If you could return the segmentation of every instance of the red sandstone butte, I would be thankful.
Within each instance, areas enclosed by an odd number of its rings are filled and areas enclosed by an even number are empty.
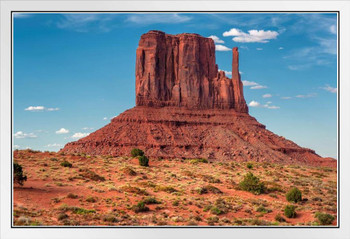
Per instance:
[[[303,148],[293,142],[273,133],[268,130],[254,118],[249,115],[243,92],[243,86],[239,72],[239,54],[237,48],[233,48],[232,73],[232,79],[226,77],[224,71],[218,71],[218,67],[215,62],[215,46],[212,39],[203,37],[197,34],[188,34],[170,35],[160,31],[151,31],[142,35],[136,53],[136,107],[129,109],[111,120],[109,124],[85,137],[77,141],[69,143],[60,151],[66,153],[84,153],[92,155],[100,155],[129,156],[132,148],[140,148],[150,157],[183,158],[194,158],[201,157],[216,160],[228,160],[309,164],[310,165],[319,165],[336,166],[336,160],[322,158],[311,149]]]

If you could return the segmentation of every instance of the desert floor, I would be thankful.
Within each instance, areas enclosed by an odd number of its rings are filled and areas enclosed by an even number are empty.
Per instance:
[[[150,159],[150,167],[142,167],[136,158],[126,157],[97,156],[62,154],[51,152],[42,152],[30,150],[15,150],[13,159],[21,165],[28,179],[23,186],[14,185],[13,215],[14,225],[31,226],[44,226],[48,225],[71,226],[82,225],[97,226],[164,226],[168,225],[187,226],[248,226],[252,225],[263,226],[318,226],[319,222],[315,217],[316,212],[328,213],[336,217],[332,224],[337,225],[337,175],[336,168],[318,167],[295,165],[284,165],[251,162],[252,168],[248,168],[248,162],[221,162],[211,161],[204,163],[197,160],[175,159]],[[251,172],[263,182],[267,188],[266,193],[258,195],[239,189],[239,183],[247,172]],[[291,203],[286,200],[286,192],[293,187],[297,187],[302,191],[303,201],[296,203]],[[290,204],[296,205],[297,218],[287,218],[283,215],[285,206]],[[65,160],[71,163],[72,167],[60,166]],[[276,221],[276,214],[281,215],[286,221]]]

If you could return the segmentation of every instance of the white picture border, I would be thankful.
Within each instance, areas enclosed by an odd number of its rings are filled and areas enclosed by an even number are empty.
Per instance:
[[[0,143],[0,187],[1,191],[0,204],[0,238],[89,238],[181,238],[226,238],[230,237],[247,238],[343,238],[350,238],[350,212],[348,202],[350,198],[348,189],[350,184],[349,165],[349,153],[350,133],[349,126],[350,82],[349,72],[350,54],[350,2],[344,1],[230,1],[114,1],[1,1],[0,35],[1,39],[0,77],[0,130],[1,134]],[[290,227],[284,228],[216,228],[178,228],[174,227],[158,228],[123,228],[119,227],[113,228],[63,228],[34,228],[11,228],[11,205],[11,159],[11,136],[12,132],[11,111],[11,11],[143,11],[264,11],[268,12],[273,11],[339,11],[340,31],[340,65],[338,92],[340,96],[340,134],[340,150],[339,155],[341,168],[338,172],[340,179],[339,183],[341,188],[338,207],[340,214],[338,220],[339,228],[332,228],[313,227],[307,228]]]

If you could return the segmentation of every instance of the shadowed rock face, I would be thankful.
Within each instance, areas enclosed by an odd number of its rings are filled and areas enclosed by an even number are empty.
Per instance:
[[[243,88],[238,69],[238,53],[237,48],[233,48],[233,67],[232,71],[236,73],[232,79],[227,78],[223,72],[218,72],[218,67],[215,62],[215,46],[212,39],[203,37],[197,34],[187,34],[171,35],[158,31],[151,31],[141,36],[139,44],[136,54],[136,106],[157,106],[155,107],[170,106],[185,107],[191,109],[234,109],[239,112],[247,113],[248,109],[243,96]]]
[[[189,34],[169,35],[159,31],[151,31],[141,36],[136,56],[136,107],[128,110],[116,117],[106,126],[77,141],[66,144],[60,152],[71,153],[84,153],[92,155],[111,155],[118,156],[129,155],[132,148],[140,148],[150,157],[183,158],[194,158],[201,157],[220,160],[251,161],[310,164],[315,165],[336,165],[336,161],[331,159],[324,159],[318,155],[311,149],[303,148],[291,141],[270,132],[254,118],[248,114],[248,109],[243,94],[243,85],[240,78],[239,69],[239,56],[237,48],[233,48],[232,73],[232,79],[226,77],[224,72],[220,71],[215,63],[215,47],[212,39],[202,37],[196,34]]]

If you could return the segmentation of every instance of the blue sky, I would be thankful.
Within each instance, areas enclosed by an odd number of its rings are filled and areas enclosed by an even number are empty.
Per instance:
[[[135,105],[135,62],[136,50],[140,36],[150,30],[161,30],[171,34],[187,32],[213,38],[216,43],[216,61],[220,69],[225,70],[229,74],[231,70],[232,47],[238,46],[240,53],[240,69],[244,87],[244,93],[251,115],[273,132],[292,140],[301,146],[314,149],[319,155],[337,157],[337,15],[332,13],[307,13],[301,14],[279,13],[206,13],[128,14],[113,13],[105,14],[85,14],[23,13],[14,15],[14,82],[14,148],[31,148],[41,150],[56,151],[63,147],[65,143],[76,140],[108,124],[110,119]]]

